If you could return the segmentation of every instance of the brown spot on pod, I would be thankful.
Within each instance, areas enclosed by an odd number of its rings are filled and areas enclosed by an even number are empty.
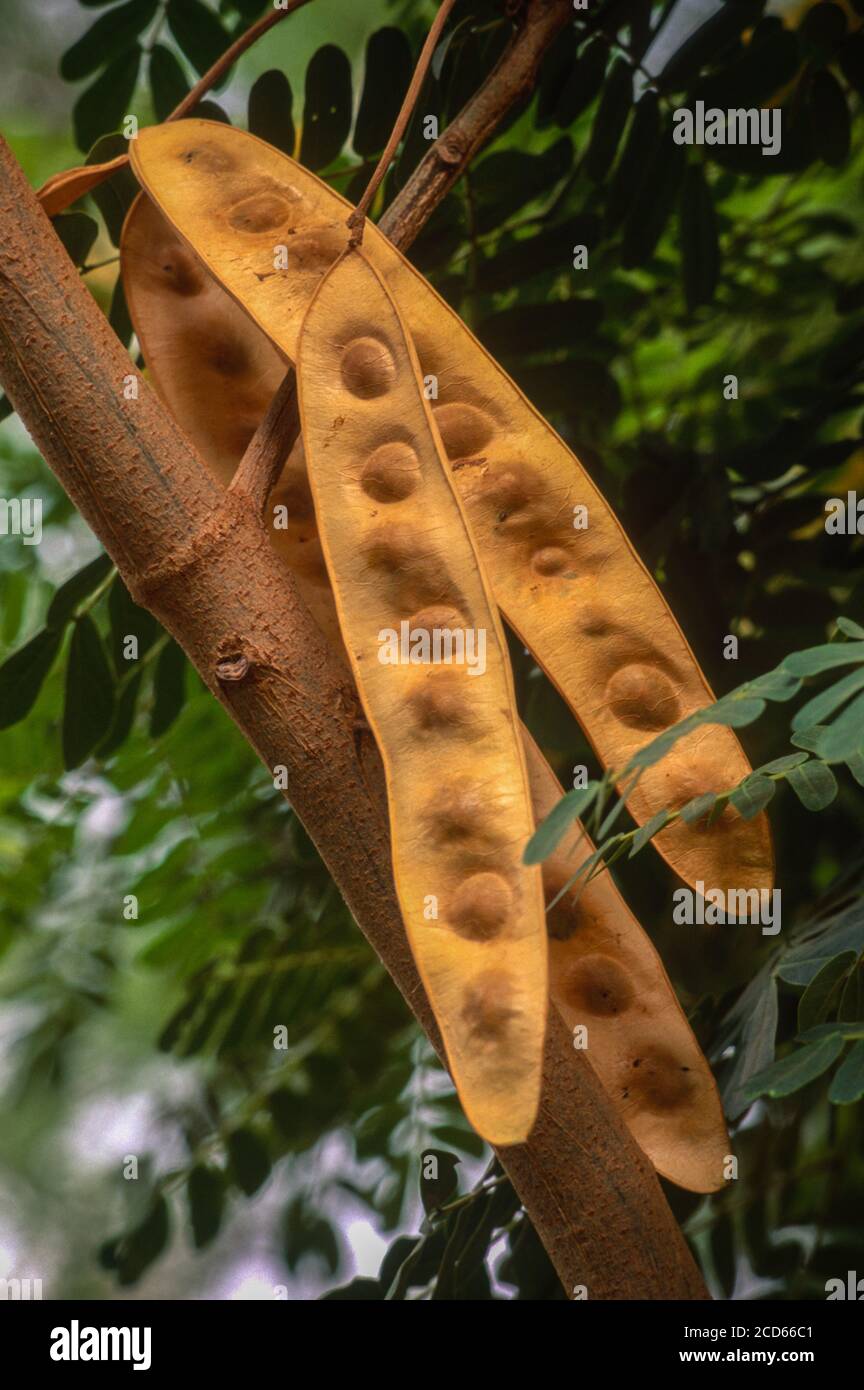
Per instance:
[[[488,791],[468,778],[440,790],[425,808],[425,818],[436,840],[445,844],[457,847],[467,847],[478,842],[486,842],[493,837],[493,828],[490,822]]]
[[[223,173],[235,168],[235,161],[232,155],[215,144],[205,141],[201,141],[180,152],[179,159],[185,164],[209,173]]]
[[[680,713],[680,703],[671,680],[662,672],[651,666],[634,663],[621,668],[612,675],[606,686],[605,701],[614,716],[629,727],[647,731],[663,730],[677,721]]]
[[[361,485],[366,493],[376,502],[387,503],[402,500],[413,493],[421,478],[420,461],[414,448],[406,442],[394,440],[383,444],[374,450],[363,470],[361,477]]]
[[[363,336],[353,340],[344,347],[340,367],[341,377],[344,385],[350,392],[361,399],[370,399],[378,397],[389,391],[396,377],[395,363],[387,345],[373,336]]]
[[[370,567],[390,577],[394,602],[403,611],[438,603],[452,603],[460,598],[442,555],[414,525],[385,525],[374,531],[364,546],[364,553]]]
[[[408,702],[420,728],[429,733],[445,730],[452,733],[460,728],[466,730],[471,726],[470,706],[466,700],[465,685],[461,675],[453,671],[431,670],[422,675],[418,675],[418,683],[408,697]]]
[[[663,1113],[680,1108],[688,1102],[697,1079],[692,1069],[681,1063],[669,1050],[651,1044],[630,1054],[620,1073],[622,1091],[628,1091],[633,1102],[655,1113]]]
[[[677,767],[666,783],[668,787],[667,803],[672,810],[679,810],[690,801],[703,794],[711,792],[719,793],[726,790],[729,784],[728,780],[713,762],[688,761],[687,768]],[[732,829],[741,824],[740,818],[734,808],[727,804],[711,827],[712,832],[721,829]],[[690,833],[705,833],[708,829],[706,816],[686,827]],[[679,827],[671,827],[673,831]]]
[[[254,234],[271,231],[283,225],[291,215],[292,210],[290,205],[283,196],[270,192],[262,192],[246,198],[233,207],[228,218],[229,224],[238,231]]]
[[[592,953],[581,958],[569,969],[563,983],[563,994],[567,1001],[574,1009],[597,1016],[613,1016],[624,1012],[632,1003],[634,995],[633,987],[626,973],[620,964],[610,956],[600,953]]]
[[[445,403],[434,408],[434,417],[449,459],[459,459],[467,457],[483,448],[493,436],[495,429],[495,421],[488,413],[466,403]]]
[[[496,530],[510,536],[541,536],[549,529],[548,501],[544,499],[542,482],[538,474],[526,464],[518,461],[488,468],[473,484],[466,488],[466,496],[472,503],[476,500],[484,505]]]
[[[480,974],[466,989],[462,1011],[462,1020],[470,1032],[474,1041],[481,1044],[499,1044],[505,1039],[513,1020],[518,1017],[518,1010],[512,1007],[512,988],[507,974],[502,970],[490,970]]]
[[[312,228],[290,237],[286,242],[288,250],[288,274],[298,270],[322,276],[345,249],[344,231],[340,231],[338,227],[328,224],[327,226]]]
[[[205,286],[205,281],[191,256],[178,246],[168,246],[158,258],[158,262],[164,284],[172,291],[182,297],[190,298],[201,293]]]
[[[533,570],[538,574],[545,577],[550,577],[560,574],[567,569],[571,562],[567,551],[563,547],[547,546],[536,551],[532,557],[531,564]]]
[[[203,362],[221,375],[234,378],[243,375],[250,366],[249,354],[243,342],[233,337],[224,336],[202,340],[201,351]]]
[[[488,941],[499,935],[505,926],[512,907],[512,892],[507,882],[500,874],[481,872],[466,879],[455,892],[450,902],[446,915],[449,922],[459,934],[473,941]]]
[[[444,629],[455,630],[464,626],[464,619],[457,608],[446,605],[430,605],[412,615],[409,621],[409,630],[413,632],[416,628],[430,633],[434,629]]]
[[[586,636],[596,638],[609,636],[616,630],[607,610],[596,604],[589,604],[584,609],[579,619],[578,625],[581,632]]]

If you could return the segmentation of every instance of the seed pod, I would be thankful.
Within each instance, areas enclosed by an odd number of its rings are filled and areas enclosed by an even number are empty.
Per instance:
[[[730,1147],[717,1086],[654,947],[631,914],[608,871],[586,884],[583,877],[549,912],[550,996],[569,1029],[585,1028],[585,1053],[638,1143],[661,1175],[692,1191],[711,1192],[724,1186],[723,1166]],[[557,896],[581,862],[594,851],[591,841],[576,823],[542,866],[547,904]],[[527,731],[524,735],[535,818],[540,821],[560,799],[563,790]]]
[[[701,1191],[718,1186],[719,1159],[729,1151],[729,1143],[709,1068],[683,1015],[656,951],[618,892],[609,873],[585,886],[577,909],[573,891],[547,917],[550,938],[550,991],[553,1002],[571,1027],[586,1022],[589,1032],[586,1056],[601,1077],[634,1136],[660,1172],[678,1184]],[[185,330],[200,297],[185,300],[178,306],[170,274],[160,294],[137,294],[139,271],[135,261],[127,267],[126,281],[139,342],[160,345],[160,351],[147,357],[150,377],[186,432],[193,435],[182,414],[203,378],[200,364],[208,349],[202,336]],[[289,528],[272,532],[275,544],[292,571],[304,598],[342,660],[348,663],[319,542],[301,440],[297,442],[271,500],[272,507],[287,506]],[[690,1069],[688,1092],[664,1107],[645,1103],[637,1086],[627,1088],[620,1079],[639,1054],[646,1038],[667,1042],[667,1054]],[[225,483],[240,460],[243,442],[225,428],[234,408],[229,390],[212,393],[210,410],[195,415],[194,443]],[[536,744],[523,726],[522,731],[535,819],[539,823],[564,792]],[[568,840],[541,866],[546,899],[549,903],[577,866],[594,848],[586,836],[575,850],[582,828],[576,823]],[[273,355],[273,381],[278,380],[284,363],[256,326],[237,309],[223,289],[210,280],[223,305],[225,321],[243,337],[258,338]],[[597,957],[607,973],[603,991],[614,973],[618,982],[613,1008],[608,992],[600,1008],[585,991],[586,955],[591,979],[597,980]],[[234,458],[226,456],[225,438],[235,441]],[[160,219],[167,235],[174,235],[151,204],[151,218]],[[127,233],[139,214],[134,208],[127,222]],[[318,558],[310,569],[309,554]]]
[[[569,450],[448,306],[380,233],[368,225],[363,249],[405,314],[425,377],[437,381],[436,421],[498,604],[509,622],[569,703],[604,763],[618,768],[655,734],[714,698],[667,605],[608,506]],[[313,175],[255,137],[214,123],[191,119],[141,131],[130,154],[139,181],[206,266],[287,357],[294,359],[301,316],[324,272],[343,250],[348,204]],[[763,815],[744,822],[733,812],[709,831],[677,822],[655,839],[656,846],[685,881],[721,888],[769,888],[774,876],[768,824]],[[627,803],[640,823],[662,809],[677,809],[701,791],[726,789],[750,771],[737,738],[726,728],[704,728],[679,741],[665,759],[646,772]],[[287,271],[274,273],[274,247],[287,248]],[[587,515],[587,530],[574,524]]]
[[[547,1003],[547,950],[540,874],[520,862],[533,817],[504,634],[443,456],[432,415],[418,386],[419,364],[398,311],[383,282],[359,250],[351,250],[326,274],[304,318],[298,342],[297,370],[302,428],[320,535],[348,656],[384,764],[389,804],[394,878],[410,944],[443,1036],[454,1080],[471,1123],[490,1143],[523,1143],[534,1122],[539,1095]]]

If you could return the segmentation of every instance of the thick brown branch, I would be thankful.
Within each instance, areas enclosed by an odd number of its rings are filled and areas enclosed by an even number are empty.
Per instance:
[[[5,143],[0,142],[0,375],[10,399],[69,496],[110,552],[131,590],[170,630],[269,769],[285,768],[291,803],[312,837],[352,912],[436,1047],[440,1041],[407,944],[393,887],[387,827],[373,783],[381,771],[367,760],[360,767],[354,731],[359,712],[354,692],[306,609],[249,500],[237,491],[222,493],[142,378],[135,398],[128,399],[129,359],[78,276]],[[705,1298],[704,1286],[655,1178],[586,1060],[572,1050],[561,1023],[554,1018],[549,1031],[540,1117],[528,1143],[500,1155],[567,1288],[585,1283],[592,1298]]]
[[[478,151],[483,146],[513,107],[532,92],[542,58],[556,37],[573,15],[572,0],[528,0],[523,22],[487,79],[430,149],[381,219],[379,227],[393,242],[404,250],[412,243],[425,223]]]

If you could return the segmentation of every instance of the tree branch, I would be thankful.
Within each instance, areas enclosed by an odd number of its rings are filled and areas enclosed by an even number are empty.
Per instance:
[[[527,0],[523,22],[487,79],[430,149],[378,223],[381,231],[403,250],[410,246],[431,214],[504,118],[520,100],[527,98],[533,90],[541,61],[553,41],[573,16],[572,0]]]
[[[300,434],[300,422],[295,369],[290,366],[257,428],[237,468],[229,488],[233,492],[243,494],[249,498],[259,519],[264,517],[267,500],[281,473],[285,462]]]
[[[132,370],[128,356],[76,273],[4,141],[0,144],[0,374],[10,399],[70,498],[110,552],[133,595],[151,610],[183,647],[209,687],[271,771],[284,766],[291,804],[311,836],[352,912],[440,1054],[440,1039],[409,950],[393,886],[387,825],[380,806],[380,766],[359,761],[353,726],[360,712],[351,684],[306,609],[249,499],[238,490],[222,492],[142,377],[133,400],[123,388]],[[703,1283],[647,1159],[640,1152],[586,1060],[573,1050],[561,1022],[553,1017],[548,1036],[540,1117],[528,1142],[500,1155],[566,1287],[585,1283],[592,1298],[705,1298]]]

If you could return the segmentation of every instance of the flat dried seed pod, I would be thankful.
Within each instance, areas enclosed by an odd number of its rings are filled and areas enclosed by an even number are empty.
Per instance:
[[[405,314],[424,374],[438,379],[437,423],[500,609],[566,699],[605,765],[620,767],[654,735],[714,698],[671,612],[610,509],[570,451],[460,320],[386,238],[369,225],[363,248]],[[287,356],[294,359],[301,317],[321,277],[344,248],[348,203],[294,161],[249,134],[217,123],[192,120],[142,130],[132,145],[132,163],[139,181],[208,268]],[[721,889],[771,887],[774,859],[765,814],[744,822],[732,808],[710,830],[678,822],[655,838],[655,845],[683,880]],[[680,741],[662,762],[647,771],[627,803],[639,823],[663,809],[679,809],[698,792],[725,789],[746,776],[750,766],[731,730],[705,726]]]
[[[583,1023],[588,1029],[587,1057],[606,1085],[635,1138],[659,1171],[673,1182],[696,1191],[713,1191],[722,1181],[722,1162],[730,1146],[712,1074],[685,1019],[657,952],[617,890],[609,873],[585,886],[577,908],[575,890],[549,914],[550,946],[549,977],[551,999],[571,1029]],[[210,395],[210,411],[194,411],[194,432],[184,417],[206,374],[202,361],[208,349],[200,334],[186,330],[195,324],[199,295],[177,302],[173,258],[165,260],[161,292],[140,283],[150,274],[137,259],[124,268],[127,296],[139,341],[159,349],[147,355],[150,376],[163,398],[216,474],[227,484],[239,462],[245,442],[227,425],[233,411],[230,390]],[[298,440],[270,502],[285,505],[293,524],[273,536],[315,617],[342,658],[347,661],[317,533],[302,444]],[[217,337],[235,333],[251,359],[266,349],[272,356],[270,380],[276,387],[285,363],[263,334],[204,270],[221,303],[223,314]],[[535,820],[540,821],[564,792],[531,735],[522,729]],[[549,903],[593,846],[577,821],[568,839],[542,867],[545,896]],[[140,237],[131,235],[132,222],[147,216],[144,243],[163,244],[163,238],[177,238],[163,217],[143,196],[130,210],[126,231],[133,246]],[[686,1066],[687,1087],[679,1085],[672,1104],[651,1080],[660,1056],[667,1060],[665,1072]],[[323,573],[310,582],[308,559],[313,540]],[[643,1051],[652,1062],[640,1076]],[[624,1081],[633,1067],[635,1084]]]
[[[125,153],[105,163],[80,166],[59,172],[48,179],[37,192],[37,199],[48,217],[54,217],[103,182],[108,176],[126,165],[128,157]]]
[[[286,359],[204,268],[155,205],[143,193],[134,200],[125,219],[120,243],[121,271],[127,304],[150,378],[162,399],[221,484],[227,487],[244,452],[287,370]],[[338,642],[338,626],[318,535],[302,450],[289,457],[268,507],[273,545],[291,568],[304,601],[327,636]]]
[[[653,945],[631,914],[608,871],[586,884],[584,878],[549,911],[550,996],[569,1029],[585,1029],[575,1036],[638,1143],[660,1174],[682,1187],[698,1192],[712,1192],[724,1186],[724,1164],[731,1148],[716,1083]],[[594,847],[577,823],[543,865],[544,894],[550,904]],[[540,821],[560,799],[563,790],[527,730],[524,736],[535,817]]]
[[[521,863],[533,818],[505,639],[420,386],[417,357],[391,296],[361,251],[346,253],[321,282],[304,319],[298,342],[297,371],[303,435],[319,530],[349,661],[384,763],[390,816],[394,878],[409,941],[443,1037],[454,1082],[471,1123],[491,1144],[523,1143],[534,1124],[539,1097],[547,1004],[547,942],[540,872]]]

